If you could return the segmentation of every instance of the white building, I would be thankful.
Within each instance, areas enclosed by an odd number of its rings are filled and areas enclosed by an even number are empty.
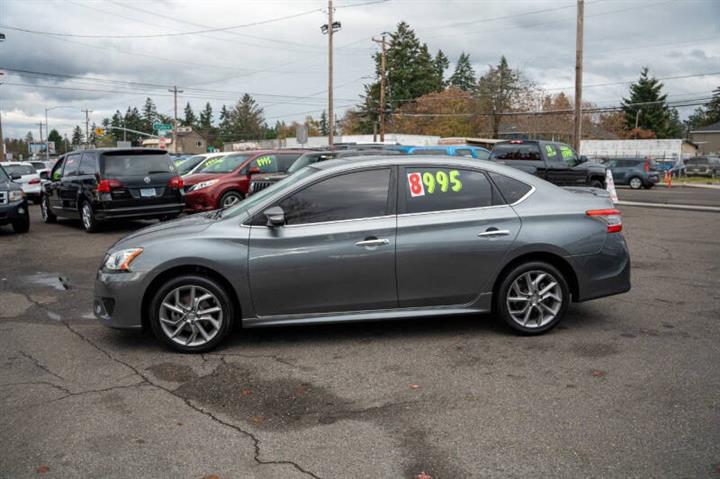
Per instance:
[[[226,143],[224,146],[225,151],[236,151],[252,149],[301,148],[319,148],[328,146],[328,136],[318,136],[316,137],[308,137],[307,142],[303,144],[298,143],[295,137],[273,140],[256,140],[245,142],[240,142]],[[432,146],[437,145],[441,137],[440,136],[418,135],[395,133],[386,133],[384,144],[388,144],[392,145],[397,144],[419,146]],[[362,144],[379,143],[379,136],[374,137],[370,134],[368,135],[334,135],[334,144],[345,143],[353,143]]]
[[[641,158],[650,157],[659,160],[676,161],[680,158],[687,158],[697,155],[697,146],[689,141],[680,139],[630,139],[626,140],[582,140],[580,154],[592,158],[615,157],[626,157]]]

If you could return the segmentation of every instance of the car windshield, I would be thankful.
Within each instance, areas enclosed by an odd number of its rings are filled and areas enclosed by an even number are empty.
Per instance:
[[[317,169],[312,167],[308,167],[299,172],[288,177],[254,194],[226,209],[223,213],[223,217],[234,217],[247,212],[257,204],[276,192],[290,187],[307,177],[317,173]]]
[[[331,153],[326,154],[316,153],[312,153],[310,154],[305,154],[300,157],[292,164],[288,170],[288,174],[292,174],[307,166],[319,161],[323,161],[334,158],[334,155]]]
[[[46,167],[44,163],[42,162],[32,162],[31,164],[37,169],[45,169]]]
[[[198,173],[202,173],[219,174],[232,172],[243,164],[247,160],[248,156],[246,155],[227,155],[225,156],[215,157],[207,160]]]
[[[7,181],[10,179],[8,175],[2,166],[0,166],[0,181]]]
[[[167,154],[151,154],[145,155],[139,154],[123,155],[112,155],[104,154],[104,175],[109,176],[139,176],[154,173],[163,173],[168,172],[175,173],[175,167]]]
[[[36,172],[32,166],[28,165],[6,165],[4,167],[9,175],[13,175],[14,174],[23,176],[28,175],[35,174]]]
[[[188,158],[180,162],[177,166],[177,170],[179,175],[184,175],[188,173],[199,164],[207,158],[206,156],[202,155],[197,155]]]

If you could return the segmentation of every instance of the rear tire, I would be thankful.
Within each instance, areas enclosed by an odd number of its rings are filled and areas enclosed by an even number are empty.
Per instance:
[[[12,222],[12,227],[15,233],[21,234],[29,232],[30,224],[30,219],[28,214],[24,218]]]
[[[87,201],[83,201],[80,206],[81,220],[82,225],[84,230],[88,233],[94,233],[98,231],[99,227],[98,223],[96,219],[94,211],[91,204]]]
[[[233,303],[224,287],[216,281],[208,277],[197,275],[183,275],[164,282],[154,295],[149,307],[148,315],[153,332],[157,338],[175,350],[184,353],[202,353],[214,348],[225,339],[233,327],[234,317]]]
[[[501,281],[495,299],[495,310],[510,327],[520,334],[529,335],[537,335],[547,332],[558,324],[562,320],[571,298],[570,290],[566,280],[561,272],[551,264],[540,261],[532,261],[517,266],[508,272]]]
[[[638,190],[642,188],[643,187],[643,183],[640,177],[633,177],[631,178],[630,178],[628,183],[631,188],[631,189]]]
[[[604,189],[605,187],[604,183],[600,180],[596,179],[594,179],[590,181],[590,186],[596,188]]]
[[[43,194],[41,201],[41,216],[44,223],[55,223],[57,219],[56,215],[52,211],[49,202],[49,198]]]
[[[240,192],[234,191],[229,191],[224,193],[221,198],[218,207],[220,209],[226,208],[234,205],[243,200],[243,196]]]

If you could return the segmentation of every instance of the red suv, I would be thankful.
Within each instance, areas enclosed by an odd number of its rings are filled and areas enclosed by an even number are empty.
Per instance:
[[[263,173],[284,173],[299,156],[305,152],[301,150],[264,150],[233,153],[208,159],[198,172],[184,179],[186,211],[195,212],[213,210],[228,207],[243,199],[247,193],[252,175]]]

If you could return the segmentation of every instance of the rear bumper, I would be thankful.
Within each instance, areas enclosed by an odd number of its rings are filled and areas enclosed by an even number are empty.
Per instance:
[[[93,309],[95,317],[106,326],[117,329],[137,329],[142,327],[142,301],[149,279],[146,273],[135,272],[131,273],[106,273],[102,271],[98,271],[95,282],[94,290],[95,294]]]
[[[7,204],[0,204],[0,225],[5,225],[21,219],[26,219],[28,215],[28,207],[27,200],[24,200]]]
[[[623,234],[611,233],[608,237],[603,247],[598,253],[587,255],[566,257],[575,271],[578,282],[578,294],[574,301],[579,302],[624,293],[631,289],[631,266],[629,252]]]
[[[155,218],[170,215],[177,215],[183,212],[184,207],[184,203],[170,203],[168,204],[162,204],[139,206],[119,208],[99,208],[95,211],[97,220],[101,220],[125,218]]]

